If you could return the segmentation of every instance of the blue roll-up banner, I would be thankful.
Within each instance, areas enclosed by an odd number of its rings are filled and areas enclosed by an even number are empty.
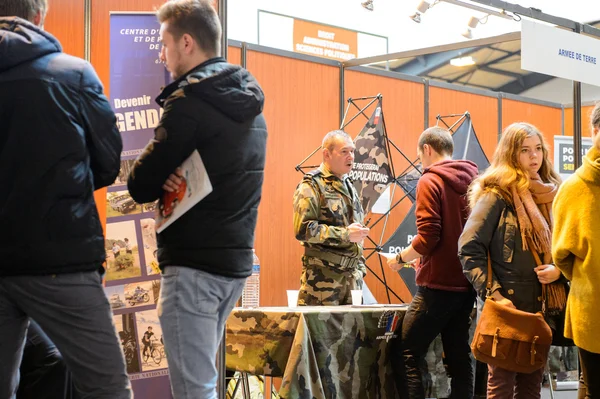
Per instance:
[[[162,338],[162,331],[156,310],[160,289],[160,276],[155,256],[157,247],[154,226],[154,205],[141,205],[134,202],[127,190],[126,184],[133,162],[152,137],[163,112],[154,100],[160,91],[169,81],[168,73],[159,59],[159,25],[155,14],[115,14],[110,15],[110,101],[117,118],[117,123],[123,139],[124,146],[121,158],[121,168],[118,178],[108,189],[106,204],[107,209],[106,246],[107,255],[106,292],[113,310],[116,329],[121,341],[127,365],[127,369],[136,397],[147,399],[170,399],[171,395],[167,364]]]

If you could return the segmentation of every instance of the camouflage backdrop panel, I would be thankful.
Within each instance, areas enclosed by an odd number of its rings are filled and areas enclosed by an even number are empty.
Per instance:
[[[354,141],[356,147],[354,165],[352,170],[349,174],[361,199],[364,212],[368,213],[371,209],[373,205],[393,180],[393,174],[391,169],[385,134],[385,127],[382,108],[382,102],[379,100],[373,113],[368,121]]]

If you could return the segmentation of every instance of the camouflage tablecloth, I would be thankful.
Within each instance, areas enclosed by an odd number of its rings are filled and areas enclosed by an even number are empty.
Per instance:
[[[359,398],[371,398],[392,399],[396,398],[394,382],[386,348],[396,325],[402,322],[406,306],[362,307],[340,306],[336,307],[321,307],[234,309],[227,321],[226,344],[226,368],[258,375],[282,377],[282,384],[279,392],[280,398]]]

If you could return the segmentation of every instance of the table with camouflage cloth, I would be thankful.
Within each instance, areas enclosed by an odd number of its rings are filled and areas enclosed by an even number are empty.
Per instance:
[[[393,307],[389,305],[383,307],[354,307],[350,306],[282,308],[234,309],[227,321],[226,340],[226,368],[252,374],[282,377],[282,384],[279,392],[280,398],[382,398],[396,398],[394,380],[386,349],[396,325],[402,321],[407,306],[398,305]]]

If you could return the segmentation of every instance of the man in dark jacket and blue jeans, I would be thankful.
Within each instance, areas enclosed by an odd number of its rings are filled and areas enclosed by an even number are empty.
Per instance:
[[[475,294],[471,284],[464,276],[458,256],[458,241],[469,214],[468,203],[466,196],[469,185],[478,173],[477,166],[472,161],[452,160],[453,141],[449,131],[438,127],[433,127],[424,131],[419,138],[418,151],[424,170],[416,189],[416,213],[417,235],[409,246],[388,263],[392,269],[397,270],[404,264],[421,257],[421,262],[416,271],[417,292],[412,301],[397,334],[403,338],[392,344],[392,364],[398,379],[402,379],[404,370],[409,399],[424,399],[425,395],[420,368],[429,346],[437,335],[441,334],[445,356],[451,378],[451,398],[472,398],[474,385],[472,358],[469,343],[470,316],[473,309]]]
[[[94,190],[112,184],[119,170],[122,145],[115,119],[98,78],[90,64],[80,59],[63,54],[59,41],[41,29],[46,11],[46,0],[1,0],[0,5],[0,354],[0,398],[13,398],[19,382],[18,372],[30,318],[36,321],[60,351],[82,396],[90,398],[124,399],[132,396],[120,345],[112,321],[112,312],[101,283],[105,253],[103,232],[93,195]]]
[[[158,310],[169,364],[172,390],[175,399],[216,399],[217,372],[215,360],[225,321],[241,294],[245,280],[252,272],[254,235],[261,192],[266,149],[266,126],[262,113],[264,97],[260,86],[245,69],[229,64],[219,56],[221,31],[219,20],[210,0],[175,0],[165,3],[158,11],[162,46],[161,57],[174,81],[164,89],[156,101],[164,108],[164,113],[151,141],[137,160],[129,177],[128,188],[133,198],[140,203],[151,202],[177,187],[180,182],[176,170],[195,150],[199,152],[214,190],[158,235],[158,261],[163,274]]]

